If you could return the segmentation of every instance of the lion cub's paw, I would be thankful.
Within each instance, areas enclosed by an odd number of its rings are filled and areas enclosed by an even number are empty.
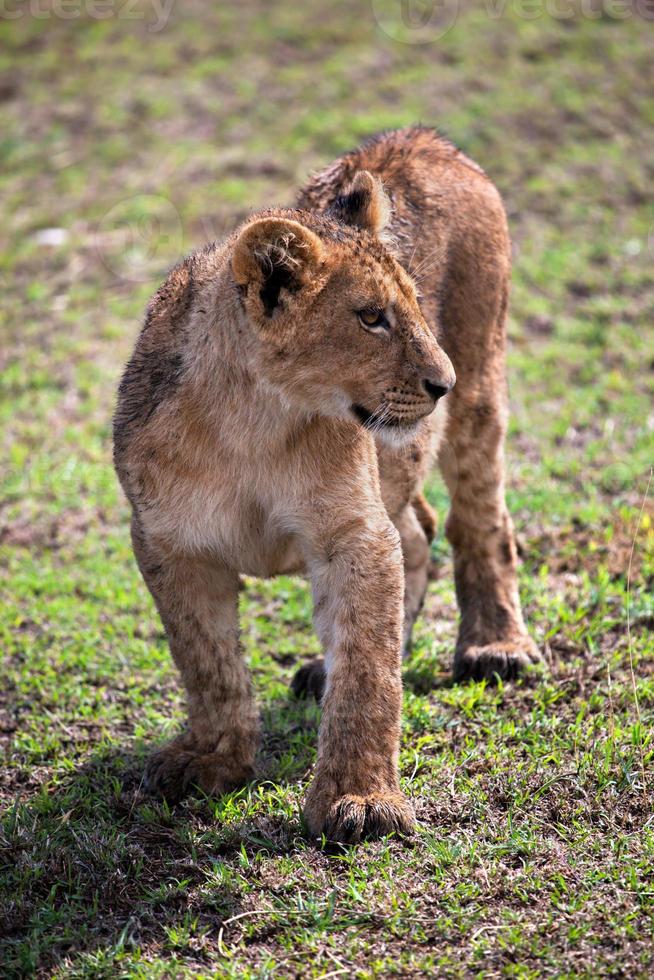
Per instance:
[[[176,803],[195,788],[209,795],[221,795],[245,784],[253,775],[253,767],[233,758],[227,758],[223,752],[201,753],[187,747],[184,739],[176,740],[153,754],[146,766],[144,783],[148,792],[164,797],[169,802]]]
[[[308,662],[297,671],[294,676],[291,683],[291,689],[294,695],[299,698],[308,698],[313,697],[320,703],[324,692],[325,682],[325,671],[323,658],[316,658]]]
[[[535,665],[542,662],[542,657],[534,641],[530,637],[526,636],[516,641],[500,641],[482,646],[471,646],[455,655],[453,670],[453,677],[456,682],[468,680],[494,680],[498,677],[504,680],[514,679]]]
[[[310,806],[304,811],[311,836],[316,837],[324,835],[329,843],[353,844],[367,838],[377,838],[394,832],[403,836],[411,834],[415,826],[415,816],[411,805],[402,793],[374,793],[367,796],[344,795],[336,799],[322,818],[312,812]]]

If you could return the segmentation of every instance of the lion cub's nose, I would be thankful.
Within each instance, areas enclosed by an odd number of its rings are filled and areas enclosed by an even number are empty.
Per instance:
[[[454,382],[446,385],[435,383],[428,379],[424,379],[423,383],[427,392],[434,401],[437,401],[451,390],[454,386]]]

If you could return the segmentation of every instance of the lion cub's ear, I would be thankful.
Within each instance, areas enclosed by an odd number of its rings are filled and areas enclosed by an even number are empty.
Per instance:
[[[367,171],[363,170],[357,173],[347,191],[336,199],[328,210],[328,214],[345,223],[370,232],[381,238],[391,216],[391,204],[380,180]]]
[[[256,311],[269,318],[284,307],[286,298],[280,295],[282,290],[287,290],[291,295],[308,286],[315,277],[322,259],[323,247],[319,237],[297,221],[280,218],[261,218],[246,226],[235,243],[231,261],[233,277],[238,286],[243,287],[249,304],[253,304]]]

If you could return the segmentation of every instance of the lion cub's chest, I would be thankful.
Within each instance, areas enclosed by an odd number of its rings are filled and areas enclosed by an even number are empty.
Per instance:
[[[296,538],[283,529],[270,511],[248,487],[247,482],[234,479],[226,482],[219,472],[205,472],[178,488],[176,514],[162,501],[164,512],[158,515],[167,524],[166,533],[173,536],[181,549],[209,552],[240,573],[261,577],[302,570],[302,561]]]

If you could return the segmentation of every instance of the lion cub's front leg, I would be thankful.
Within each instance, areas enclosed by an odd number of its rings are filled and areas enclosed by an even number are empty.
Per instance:
[[[380,521],[376,528],[352,522],[344,530],[331,533],[328,554],[309,561],[314,595],[316,628],[325,646],[326,683],[315,776],[306,798],[305,817],[312,836],[324,834],[329,840],[347,843],[391,832],[409,832],[413,825],[413,810],[399,788],[398,762],[402,689],[400,676],[403,584],[402,557],[397,532],[390,522]]]
[[[258,716],[252,694],[249,673],[239,650],[237,613],[238,595],[238,575],[209,560],[172,555],[148,542],[136,521],[133,525],[134,550],[143,576],[155,600],[167,633],[172,655],[179,670],[188,696],[189,729],[151,756],[146,773],[146,783],[149,789],[175,802],[194,786],[209,794],[220,794],[243,784],[252,776],[258,741]]]

